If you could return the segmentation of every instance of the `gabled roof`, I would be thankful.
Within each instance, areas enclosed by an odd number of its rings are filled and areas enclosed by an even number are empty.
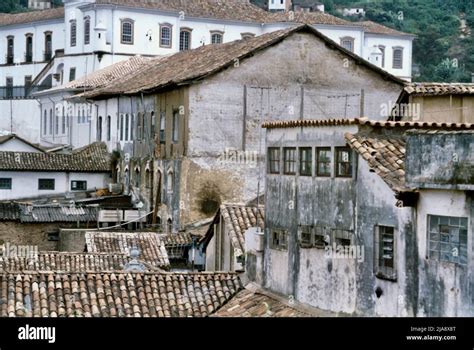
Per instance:
[[[219,210],[216,214],[214,221],[210,226],[205,236],[201,240],[204,244],[205,247],[212,238],[214,233],[213,227],[216,222],[219,222],[222,216],[226,232],[230,239],[234,252],[234,256],[237,257],[242,256],[245,252],[245,233],[249,228],[258,226],[262,231],[264,228],[264,207],[248,206],[244,204],[222,204]]]
[[[218,19],[236,21],[264,23],[269,13],[245,0],[96,0],[96,5],[111,4],[134,8],[153,9],[177,14],[183,12],[186,17],[190,17],[212,19]]]
[[[377,34],[391,35],[398,36],[412,36],[414,37],[415,35],[399,31],[391,28],[372,21],[362,21],[360,22],[354,22],[353,24],[360,26],[364,29],[366,33]]]
[[[438,129],[466,130],[470,129],[474,129],[474,124],[466,123],[447,123],[443,122],[415,121],[376,121],[365,118],[334,118],[330,119],[301,119],[293,120],[271,121],[266,121],[262,123],[262,127],[268,129],[292,128],[299,127],[317,127],[332,126],[353,125],[357,125],[373,127],[390,128],[415,128]]]
[[[110,172],[110,156],[107,150],[105,143],[94,143],[83,148],[76,150],[70,154],[48,153],[22,152],[16,152],[0,151],[0,170],[7,171],[51,171],[98,172]]]
[[[136,94],[140,92],[147,93],[169,88],[190,84],[195,81],[204,79],[229,67],[233,67],[235,63],[243,60],[259,51],[277,44],[295,33],[310,33],[322,40],[330,47],[341,52],[363,66],[400,85],[404,86],[405,82],[342,47],[307,24],[268,33],[245,40],[239,40],[223,44],[207,45],[191,50],[180,52],[169,56],[153,59],[147,67],[146,72],[140,71],[118,80],[108,86],[84,94],[85,97],[94,98],[125,94]]]
[[[429,82],[425,83],[410,83],[405,86],[403,93],[413,96],[431,96],[454,95],[474,95],[474,83],[444,83]]]
[[[39,151],[44,152],[44,149],[38,146],[15,134],[7,134],[9,135],[4,135],[0,136],[0,144],[3,144],[11,140],[18,140],[26,144],[31,147],[36,149]]]
[[[145,317],[205,317],[211,315],[230,300],[242,287],[239,277],[232,273],[161,273],[155,272],[135,273],[107,272],[83,273],[34,272],[0,273],[0,311],[0,317]]]
[[[59,8],[49,9],[43,10],[23,12],[14,14],[0,14],[0,27],[5,26],[19,24],[30,23],[43,21],[57,19],[64,19],[64,7]]]
[[[130,255],[130,250],[135,247],[139,249],[139,255],[138,259],[149,264],[154,267],[160,268],[168,268],[170,264],[169,258],[165,246],[164,241],[156,232],[119,232],[91,231],[85,234],[87,252],[118,253]]]
[[[21,212],[20,217],[20,221],[23,223],[32,223],[61,222],[95,222],[97,219],[97,215],[99,210],[99,206],[86,206],[82,207],[73,205],[72,206],[52,205],[37,205],[19,204],[19,208]]]
[[[50,89],[41,91],[35,94],[37,96],[43,95],[49,93],[59,91],[84,91],[101,88],[111,83],[117,79],[121,78],[142,68],[145,67],[150,58],[139,56],[134,56],[130,58],[111,65],[102,69],[96,71],[84,77]]]
[[[212,315],[214,317],[310,317],[314,315],[299,310],[263,293],[257,292],[252,292],[246,289],[240,291],[225,305]]]
[[[368,164],[371,170],[381,177],[384,182],[396,193],[411,190],[405,186],[405,163],[406,143],[402,134],[398,138],[384,135],[369,135],[365,136],[357,134],[345,133],[345,138],[349,146],[357,152]]]
[[[34,257],[23,257],[19,256],[11,257],[0,256],[0,271],[16,272],[27,271],[74,272],[79,273],[84,272],[124,271],[127,264],[132,260],[128,255],[117,253],[86,253],[45,251],[41,251]],[[143,264],[147,272],[148,271],[158,270],[147,264]]]

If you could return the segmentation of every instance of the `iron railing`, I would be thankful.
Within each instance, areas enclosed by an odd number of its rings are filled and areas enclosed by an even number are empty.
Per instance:
[[[33,98],[32,95],[34,93],[45,90],[51,88],[51,85],[32,85],[28,86],[0,86],[0,99],[26,99]]]

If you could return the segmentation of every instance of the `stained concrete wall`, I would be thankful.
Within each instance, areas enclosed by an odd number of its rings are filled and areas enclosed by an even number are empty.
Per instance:
[[[406,164],[407,182],[412,186],[427,188],[457,188],[474,190],[474,133],[470,131],[451,133],[442,131],[434,134],[420,133],[411,133],[407,135]]]
[[[314,176],[280,175],[266,174],[266,202],[273,205],[267,206],[265,219],[266,235],[264,270],[265,287],[277,292],[295,296],[296,300],[322,309],[352,314],[396,316],[414,315],[412,301],[416,296],[416,277],[411,274],[415,262],[411,256],[411,246],[417,246],[413,239],[413,208],[396,208],[397,200],[389,187],[375,173],[371,172],[366,162],[355,157],[353,178],[323,178]],[[363,249],[363,260],[328,258],[324,249],[301,247],[298,241],[298,225],[313,225],[354,230],[352,245],[359,246]],[[267,130],[267,147],[336,147],[345,145],[344,132],[357,132],[357,126],[277,129]],[[374,231],[376,225],[390,226],[395,228],[397,279],[393,281],[376,277],[374,271]],[[272,228],[288,230],[288,251],[281,251],[270,248],[269,239]],[[375,293],[377,287],[383,291],[379,298]]]
[[[439,190],[421,190],[417,213],[418,231],[417,235],[419,268],[419,305],[418,315],[423,316],[454,316],[458,317],[474,315],[474,301],[472,292],[474,287],[474,269],[473,244],[474,230],[472,220],[474,216],[474,197],[472,192]],[[428,220],[428,215],[451,216],[468,218],[467,251],[467,265],[463,265],[431,259],[428,256],[428,230],[427,226]]]

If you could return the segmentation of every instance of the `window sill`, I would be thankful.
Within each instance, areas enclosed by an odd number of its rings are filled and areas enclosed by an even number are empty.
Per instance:
[[[381,273],[377,273],[376,272],[375,277],[379,279],[388,281],[393,282],[397,282],[397,277],[389,276],[385,275]]]

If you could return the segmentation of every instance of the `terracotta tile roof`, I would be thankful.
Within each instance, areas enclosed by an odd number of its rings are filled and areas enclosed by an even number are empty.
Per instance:
[[[363,136],[358,134],[354,135],[350,133],[345,133],[345,138],[350,147],[356,151],[368,164],[371,169],[382,178],[385,183],[396,193],[409,190],[405,185],[405,161],[406,145],[405,140],[401,137],[398,138],[385,136],[371,136],[373,135]]]
[[[185,17],[210,18],[237,21],[262,23],[266,21],[269,13],[245,0],[96,0],[96,4],[110,4],[149,9],[153,9],[168,12],[172,12],[177,14],[183,10]]]
[[[428,96],[455,95],[474,95],[474,83],[410,83],[405,86],[404,91],[406,93],[409,95],[420,96]]]
[[[74,206],[46,205],[38,205],[18,204],[21,211],[20,220],[23,223],[44,222],[96,222],[99,207],[95,206],[78,207]]]
[[[84,77],[67,83],[63,85],[39,92],[35,95],[41,95],[43,94],[61,90],[87,90],[100,88],[116,80],[145,67],[150,60],[150,58],[139,56],[134,56],[130,58],[96,71]]]
[[[359,26],[360,26],[368,33],[378,34],[393,35],[398,36],[402,35],[405,36],[409,35],[410,36],[414,36],[413,34],[405,33],[380,24],[372,21],[363,21],[359,22],[353,22],[352,24]]]
[[[99,272],[110,271],[123,271],[132,258],[124,254],[90,253],[54,252],[49,252],[41,251],[34,257],[5,257],[0,256],[0,271],[18,272],[21,271],[44,271],[67,272],[91,272],[95,271]],[[143,263],[146,271],[152,271],[157,269],[147,264]]]
[[[251,227],[257,227],[257,217],[258,219],[258,227],[263,230],[264,228],[264,207],[260,206],[257,210],[257,207],[251,207],[243,205],[224,204],[220,206],[220,215],[222,215],[227,233],[228,234],[232,245],[234,249],[234,256],[238,257],[245,253],[245,231]]]
[[[139,249],[139,255],[138,259],[155,267],[160,268],[169,268],[170,263],[163,239],[161,239],[159,234],[152,232],[115,232],[93,231],[91,232],[86,232],[85,237],[87,249],[88,252],[118,253],[130,255],[130,248],[135,247]]]
[[[15,221],[20,219],[20,211],[19,207],[17,203],[7,202],[0,202],[0,221]]]
[[[336,25],[354,26],[354,23],[345,20],[331,15],[327,13],[319,12],[292,12],[294,13],[286,12],[268,12],[266,23],[282,22],[286,22],[306,24],[313,25],[317,24]]]
[[[150,317],[204,317],[213,313],[229,301],[243,287],[236,274],[228,273],[119,273],[115,272],[75,273],[32,272],[30,273],[0,273],[0,311],[0,317]]]
[[[254,293],[245,289],[236,294],[229,302],[212,315],[216,317],[311,317],[312,315],[298,310],[276,299],[261,293],[257,292]]]
[[[360,64],[401,85],[406,82],[371,64],[362,58],[348,51],[310,26],[301,25],[265,34],[246,40],[239,40],[223,44],[207,45],[191,50],[183,51],[170,56],[153,59],[147,67],[146,72],[138,71],[114,82],[106,87],[85,93],[85,97],[89,98],[102,96],[102,98],[113,95],[122,94],[135,94],[139,92],[151,92],[166,88],[181,86],[217,73],[228,67],[234,66],[237,61],[241,61],[258,51],[278,43],[294,33],[299,32],[311,33],[335,49],[340,51]]]
[[[14,152],[0,151],[0,170],[19,171],[63,171],[86,172],[110,172],[110,156],[104,143],[95,143],[80,149],[79,149],[70,154],[48,153],[22,152]]]
[[[164,241],[165,247],[172,246],[192,245],[193,241],[193,236],[189,233],[184,232],[181,232],[173,234],[160,235],[160,238]]]
[[[19,24],[29,23],[43,21],[55,19],[64,19],[64,8],[62,7],[60,8],[48,9],[44,10],[23,12],[15,14],[0,14],[0,26],[6,26],[10,25]]]
[[[312,127],[334,126],[341,125],[364,125],[374,127],[394,128],[398,127],[407,128],[456,129],[474,129],[474,124],[466,123],[453,123],[437,122],[419,121],[421,122],[413,121],[376,121],[365,118],[345,119],[342,118],[338,119],[323,119],[315,120],[305,119],[277,121],[265,121],[262,125],[263,128],[271,129],[278,128]]]

